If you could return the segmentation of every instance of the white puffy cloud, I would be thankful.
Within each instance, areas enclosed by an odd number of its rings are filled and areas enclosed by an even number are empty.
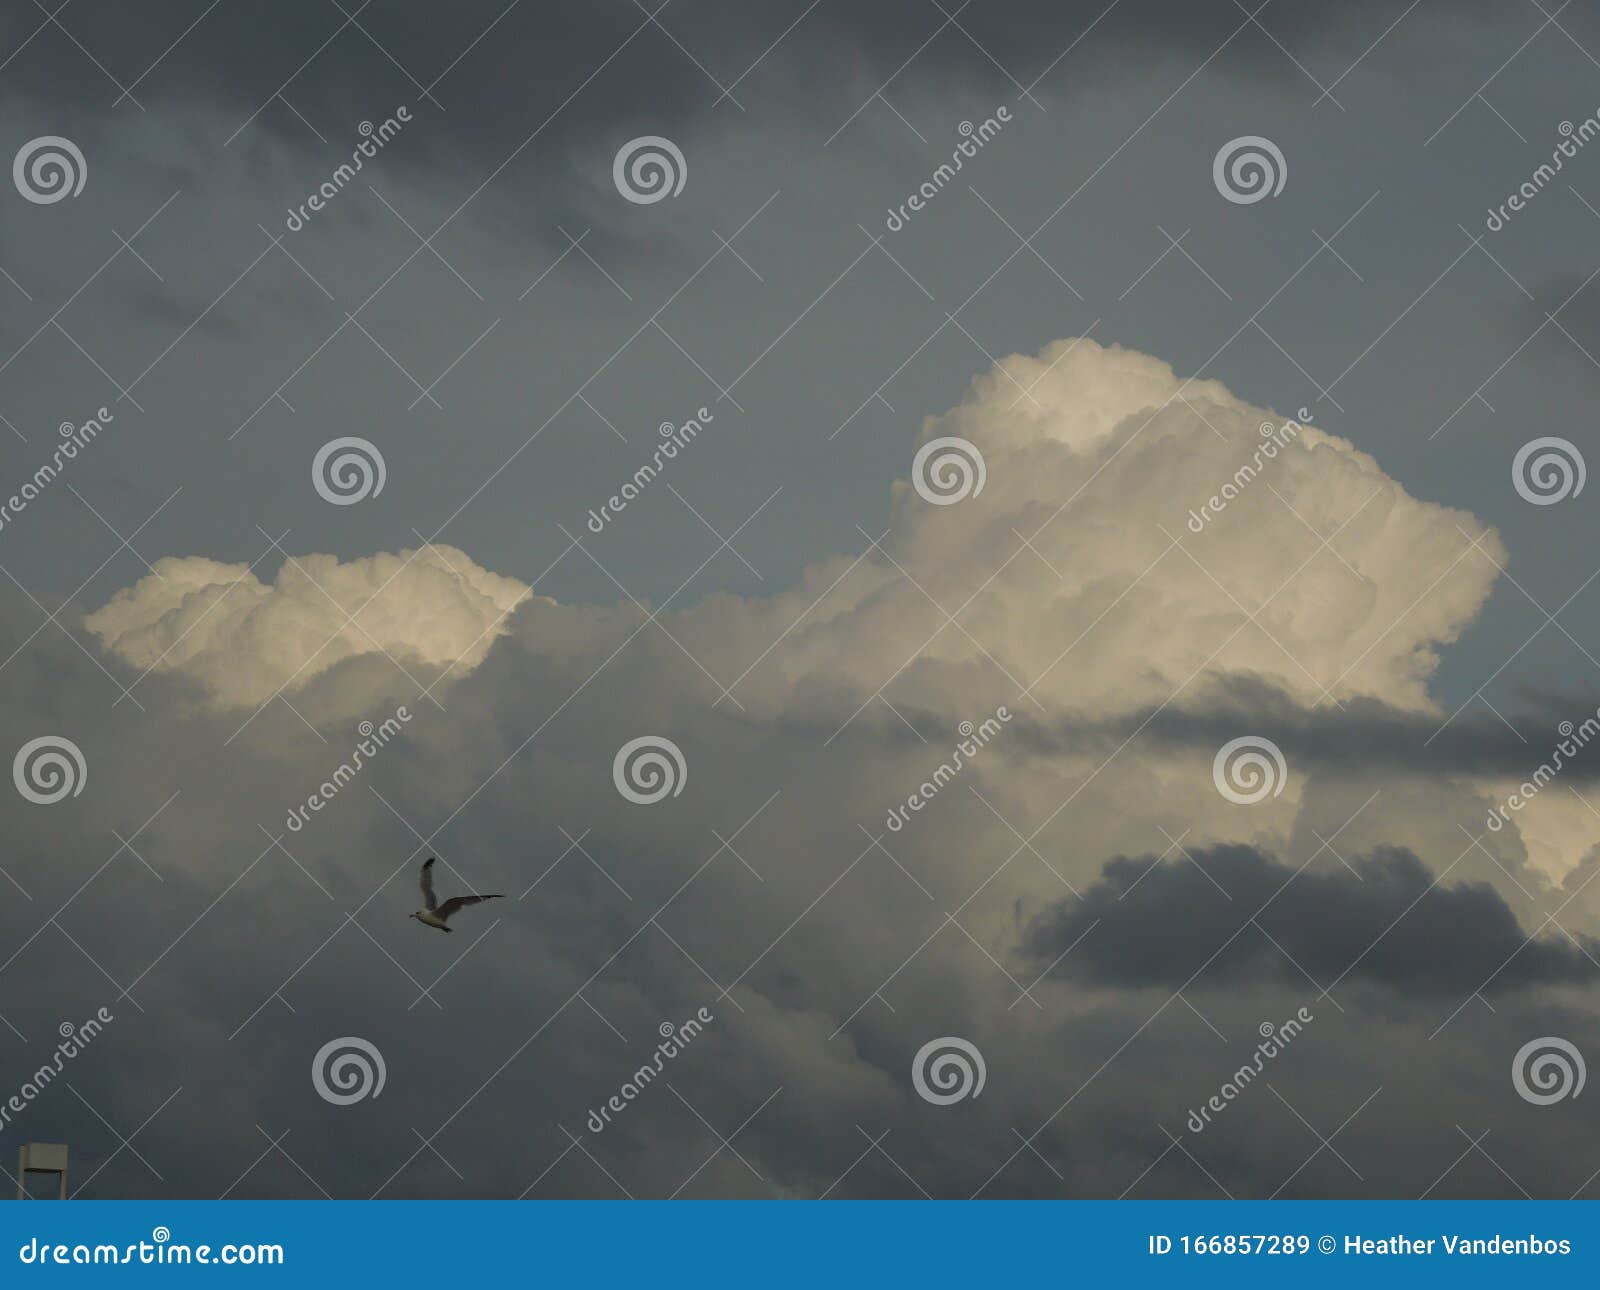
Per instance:
[[[1268,437],[1286,418],[1235,396],[1217,381],[1184,381],[1158,358],[1080,338],[1056,342],[1035,357],[1012,356],[975,380],[961,405],[924,425],[922,442],[953,436],[968,440],[984,457],[985,487],[956,505],[930,505],[906,479],[893,484],[889,537],[852,569],[844,556],[808,569],[795,589],[768,599],[718,597],[670,616],[714,675],[736,676],[755,663],[740,699],[775,714],[832,693],[846,713],[903,667],[898,684],[914,705],[965,711],[974,685],[1051,709],[1103,717],[1138,710],[1232,672],[1257,676],[1306,704],[1365,695],[1405,709],[1426,709],[1436,647],[1455,638],[1484,602],[1503,553],[1497,536],[1472,515],[1416,499],[1346,440],[1310,426]],[[317,554],[286,563],[270,586],[242,568],[196,557],[169,560],[87,619],[103,645],[133,665],[193,673],[222,703],[257,703],[287,681],[298,687],[346,657],[380,650],[434,664],[476,665],[529,587],[486,571],[457,550],[442,548],[348,562]],[[796,621],[779,649],[755,662]]]
[[[1434,710],[1427,688],[1440,646],[1456,637],[1484,603],[1504,554],[1497,536],[1472,515],[1417,499],[1347,440],[1243,400],[1215,381],[1186,381],[1151,356],[1081,338],[1006,359],[975,379],[960,406],[924,423],[920,443],[959,437],[983,456],[983,488],[955,504],[934,505],[905,478],[892,485],[889,534],[859,560],[845,554],[807,569],[792,590],[769,597],[716,596],[664,617],[674,638],[761,723],[904,730],[876,696],[935,731],[989,715],[999,705],[1048,729],[1114,729],[1161,705],[1195,705],[1230,678],[1253,677],[1306,709],[1360,696],[1418,714]],[[169,561],[87,619],[106,647],[134,666],[173,669],[197,678],[217,704],[258,704],[285,684],[294,693],[342,661],[369,656],[377,666],[342,673],[297,701],[318,722],[407,680],[381,657],[387,651],[427,684],[438,667],[474,668],[500,633],[514,631],[521,654],[507,665],[582,680],[643,624],[638,607],[562,606],[481,568],[461,552],[442,548],[348,561],[313,555],[286,563],[269,586],[239,567],[196,558]],[[1117,754],[1114,774],[1098,773],[1120,738],[1035,756],[1005,750],[1004,811],[1037,821],[1059,803],[1062,783],[1086,782],[1082,797],[1060,822],[1082,845],[1073,861],[1086,877],[1107,853],[1162,843],[1154,824],[1201,838],[1288,843],[1305,811],[1333,830],[1359,804],[1325,777],[1319,802],[1298,765],[1281,796],[1245,809],[1223,800],[1211,783],[1209,750],[1183,751],[1146,739]],[[1363,814],[1378,843],[1433,844],[1437,819],[1424,809],[1391,814],[1381,803]],[[938,764],[877,737],[876,772],[903,788],[867,809],[876,818]],[[673,729],[714,696],[695,667],[686,684],[650,698],[660,728]]]
[[[984,488],[956,504],[931,506],[906,479],[894,483],[889,537],[853,569],[845,556],[810,569],[792,592],[763,601],[716,600],[674,615],[713,673],[739,675],[784,630],[799,623],[737,691],[744,701],[777,710],[829,693],[848,711],[902,669],[886,694],[968,717],[979,685],[1028,709],[1024,688],[1048,709],[1102,718],[1155,705],[1229,674],[1253,674],[1307,705],[1364,695],[1407,710],[1432,710],[1427,690],[1439,645],[1454,640],[1482,607],[1504,555],[1498,536],[1471,514],[1417,499],[1347,440],[1309,426],[1284,435],[1284,416],[1240,399],[1216,381],[1184,381],[1158,358],[1081,339],[1054,343],[1036,357],[1012,356],[975,380],[961,405],[924,425],[921,443],[954,436],[973,443],[984,459]]]
[[[155,562],[154,571],[89,615],[85,623],[105,648],[135,668],[182,672],[198,680],[211,700],[223,706],[259,704],[282,688],[292,691],[305,686],[343,660],[367,654],[389,654],[404,666],[467,672],[481,663],[512,609],[531,594],[527,584],[485,570],[460,551],[445,545],[340,562],[331,555],[315,554],[287,559],[269,585],[247,567],[198,557],[168,557]]]
[[[1469,623],[1491,586],[1499,540],[1471,516],[1417,500],[1343,439],[1306,428],[1194,534],[1185,524],[1284,419],[1145,356],[1083,341],[1004,361],[920,438],[966,437],[986,461],[981,494],[940,507],[898,482],[884,547],[823,562],[771,598],[712,597],[652,625],[638,605],[560,605],[447,549],[350,561],[305,556],[264,584],[238,565],[173,559],[89,617],[103,644],[126,663],[192,677],[219,706],[258,702],[293,676],[295,706],[319,722],[335,691],[346,718],[404,683],[379,643],[426,681],[460,654],[463,679],[363,773],[372,792],[346,792],[292,843],[293,860],[351,902],[370,898],[370,938],[311,924],[299,904],[313,889],[276,853],[283,883],[263,886],[257,905],[225,900],[158,972],[225,996],[213,1061],[287,1065],[352,1010],[412,992],[371,938],[428,981],[448,963],[434,942],[389,940],[414,900],[413,848],[436,847],[462,889],[507,891],[504,922],[445,984],[449,1013],[418,1012],[374,1040],[430,1099],[468,1106],[450,1133],[496,1176],[475,1186],[516,1194],[569,1144],[552,1124],[521,1156],[503,1149],[506,1107],[549,1106],[553,1122],[574,1124],[639,1065],[633,1040],[707,1002],[718,1018],[709,1038],[674,1068],[742,1117],[770,1102],[741,1140],[766,1179],[805,1195],[828,1189],[860,1150],[828,1126],[914,1124],[927,1109],[905,1086],[912,1054],[939,1033],[968,1036],[987,1056],[993,1081],[961,1136],[901,1132],[927,1154],[908,1169],[970,1195],[1074,1087],[1088,1089],[1073,1111],[1112,1124],[1083,1152],[1041,1139],[1050,1158],[1094,1161],[1091,1189],[1117,1194],[1166,1147],[1116,1110],[1192,1098],[1214,1086],[1171,1013],[1109,1082],[1096,1077],[1159,1003],[1099,989],[1019,954],[1021,929],[1096,882],[1107,859],[1251,841],[1280,862],[1332,871],[1380,846],[1407,845],[1450,882],[1492,882],[1531,929],[1527,850],[1509,828],[1477,851],[1459,829],[1484,817],[1472,775],[1340,759],[1312,767],[1291,753],[1285,792],[1251,807],[1228,802],[1213,787],[1206,722],[1305,719],[1338,734],[1321,686],[1430,727],[1432,653]],[[158,711],[123,714],[122,743],[90,745],[109,828],[142,818],[176,786],[185,790],[139,844],[164,871],[186,865],[219,886],[260,850],[259,829],[318,786],[347,744],[322,748],[289,713],[271,711],[219,754],[238,716]],[[589,1144],[632,1187],[670,1192],[692,1168],[676,1163],[704,1126],[667,1097]],[[620,802],[611,757],[642,732],[674,738],[690,766],[686,792],[648,809]],[[949,756],[960,719],[978,721],[1003,702],[1017,717],[892,839],[882,821]],[[1225,1033],[1238,1035],[1310,998],[1297,981],[1213,990],[1195,1005]],[[1335,1062],[1372,1022],[1364,977],[1339,988],[1349,1021],[1316,1003],[1329,1086],[1342,1095],[1352,1076]],[[247,969],[213,979],[199,970],[264,922],[291,929]],[[375,1166],[333,1145],[307,1169],[380,1184],[406,1154]],[[1446,1005],[1415,1004],[1422,1026],[1397,1022],[1389,1001],[1378,1053],[1435,1028]],[[295,1012],[261,1009],[236,1040],[229,1032],[308,954],[311,967],[288,984]],[[701,1175],[708,1190],[739,1194],[750,1176],[733,1160]],[[1251,1143],[1267,1190],[1301,1163]],[[244,1108],[239,1135],[218,1190],[258,1152]],[[1191,720],[1182,738],[1141,716],[1168,699]],[[452,1188],[423,1155],[395,1188]],[[556,1168],[547,1191],[586,1193],[598,1180]],[[447,1067],[424,1029],[451,1031]],[[1585,903],[1567,925],[1584,933],[1599,916]],[[724,701],[684,648],[742,702]],[[997,1183],[1027,1189],[1024,1158]],[[1487,1023],[1522,1029],[1520,1006]]]
[[[920,443],[958,437],[983,457],[983,488],[953,505],[933,505],[909,479],[892,485],[889,534],[859,559],[843,555],[807,569],[792,590],[762,599],[720,595],[666,616],[672,635],[762,723],[903,728],[875,696],[939,729],[982,718],[1000,705],[1049,729],[1112,729],[1158,707],[1196,704],[1231,677],[1253,677],[1306,709],[1358,697],[1425,714],[1437,648],[1455,638],[1483,605],[1504,555],[1498,537],[1472,515],[1417,499],[1347,440],[1240,399],[1217,381],[1186,381],[1151,356],[1081,338],[1004,360],[974,380],[961,405],[924,423]],[[315,721],[344,716],[407,679],[381,656],[389,653],[425,685],[446,665],[460,676],[480,663],[499,634],[514,631],[522,655],[508,664],[581,680],[643,625],[638,607],[561,606],[481,567],[459,550],[440,548],[347,561],[317,554],[286,562],[270,585],[240,567],[199,558],[171,559],[87,619],[105,646],[133,666],[186,673],[219,705],[259,704],[284,685],[294,694],[343,661],[368,657],[377,665],[341,673],[296,701]],[[1083,796],[1058,823],[1083,845],[1066,867],[1086,879],[1106,854],[1161,843],[1155,824],[1198,838],[1289,844],[1305,817],[1335,830],[1363,800],[1325,776],[1314,794],[1304,766],[1293,766],[1283,795],[1246,809],[1227,802],[1212,787],[1208,750],[1184,751],[1147,740],[1117,754],[1114,774],[1098,772],[1119,739],[1032,756],[1005,750],[1004,811],[1037,821],[1060,802],[1060,784],[1084,782]],[[1368,807],[1360,824],[1375,840],[1433,849],[1440,819],[1454,821],[1470,782],[1449,790],[1434,777],[1430,813],[1405,792],[1406,810]],[[697,668],[684,689],[656,694],[654,721],[670,730],[712,696]],[[876,771],[908,791],[938,764],[877,740]],[[1566,843],[1540,857],[1544,871],[1559,874],[1582,853]],[[880,819],[902,790],[866,810]]]

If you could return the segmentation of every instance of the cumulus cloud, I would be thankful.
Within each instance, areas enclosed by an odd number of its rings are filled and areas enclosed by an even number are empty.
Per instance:
[[[1305,705],[1363,695],[1403,709],[1431,709],[1426,689],[1439,645],[1455,639],[1485,601],[1496,570],[1471,547],[1503,559],[1498,537],[1472,515],[1416,499],[1346,440],[1306,425],[1265,443],[1286,417],[1237,397],[1216,381],[1185,381],[1152,356],[1082,338],[1056,342],[1034,357],[1013,356],[976,379],[962,405],[924,425],[922,442],[953,436],[970,442],[984,458],[985,488],[954,506],[929,506],[907,479],[893,485],[890,536],[841,581],[845,558],[808,569],[791,592],[754,601],[725,596],[672,614],[712,672],[739,675],[790,623],[797,623],[770,665],[751,671],[750,698],[773,713],[833,696],[852,707],[912,660],[924,674],[997,681],[1061,711],[1123,714],[1239,673],[1261,679]],[[197,558],[166,561],[87,620],[105,646],[133,665],[190,671],[222,702],[257,702],[292,677],[296,686],[348,656],[380,649],[437,664],[481,661],[505,614],[529,593],[525,584],[487,572],[458,550],[445,548],[348,562],[315,555],[287,563],[269,587],[242,568]],[[911,682],[925,703],[971,690]],[[1190,514],[1209,515],[1198,535],[1188,528]]]
[[[1504,555],[1498,536],[1472,515],[1415,498],[1345,439],[1241,398],[1216,381],[1184,380],[1157,357],[1079,337],[1006,359],[976,378],[958,407],[923,424],[920,443],[959,438],[982,458],[984,486],[955,505],[929,505],[910,478],[893,484],[888,534],[856,558],[844,554],[806,569],[791,590],[767,597],[718,596],[661,617],[674,642],[695,660],[686,692],[650,696],[662,729],[684,721],[683,703],[713,700],[770,728],[815,727],[831,738],[852,725],[877,745],[879,773],[915,786],[927,775],[900,719],[930,733],[1008,706],[1020,719],[1009,728],[1003,810],[1036,815],[1063,777],[1083,782],[1084,852],[1062,861],[1065,873],[1093,882],[1098,856],[1149,847],[1151,818],[1128,807],[1155,800],[1198,840],[1233,841],[1244,819],[1214,791],[1206,767],[1214,747],[1243,732],[1280,738],[1295,769],[1283,794],[1250,813],[1250,834],[1281,850],[1305,817],[1337,829],[1360,802],[1342,790],[1367,772],[1433,782],[1454,775],[1471,806],[1518,760],[1498,729],[1465,724],[1424,745],[1439,717],[1427,690],[1441,646],[1456,638],[1484,604]],[[293,694],[327,677],[298,703],[317,721],[406,678],[382,657],[388,653],[423,684],[447,665],[458,675],[481,663],[498,635],[513,634],[520,651],[500,672],[533,666],[579,683],[638,632],[657,638],[639,606],[560,605],[446,547],[347,562],[317,555],[286,562],[269,586],[242,568],[197,558],[170,560],[88,618],[90,629],[124,662],[192,676],[217,705],[258,704],[285,684]],[[1367,810],[1363,843],[1437,852],[1436,810]],[[1558,876],[1586,849],[1559,856],[1542,847],[1539,868]],[[347,664],[369,657],[385,664],[352,683]],[[732,687],[731,699],[697,690],[707,674]],[[1111,756],[1120,758],[1114,778],[1098,772]],[[1522,850],[1504,858],[1512,870],[1528,862]],[[862,810],[881,820],[892,801]]]
[[[800,727],[865,739],[879,777],[914,788],[931,772],[902,719],[924,737],[1007,706],[1018,718],[990,760],[1005,767],[997,810],[1033,818],[1060,805],[1059,782],[1078,783],[1076,850],[1057,863],[1067,880],[1095,881],[1098,856],[1150,847],[1152,826],[1192,830],[1194,843],[1251,839],[1283,851],[1301,828],[1339,829],[1371,789],[1350,798],[1356,782],[1382,773],[1391,800],[1364,809],[1359,843],[1438,853],[1440,820],[1481,819],[1494,784],[1521,761],[1499,727],[1463,722],[1436,735],[1440,716],[1427,690],[1441,648],[1481,609],[1505,556],[1497,535],[1472,515],[1415,498],[1345,439],[1241,398],[1216,381],[1185,380],[1156,357],[1078,337],[1005,359],[976,378],[958,407],[923,424],[920,443],[959,439],[982,464],[983,487],[954,505],[930,505],[911,478],[893,484],[887,537],[807,569],[791,590],[767,597],[718,596],[661,617],[676,648],[694,659],[683,689],[648,696],[654,723],[670,731],[703,699],[772,731]],[[639,633],[659,635],[638,606],[560,605],[446,547],[347,561],[314,555],[287,561],[268,585],[243,568],[198,558],[165,561],[86,620],[109,651],[137,669],[157,668],[195,679],[214,705],[257,705],[285,686],[313,721],[347,716],[378,693],[479,666],[502,634],[517,642],[491,683],[513,687],[530,667],[577,685]],[[1208,762],[1216,747],[1243,732],[1279,739],[1293,767],[1284,793],[1243,814],[1213,791]],[[1582,817],[1568,810],[1560,843],[1532,847],[1540,873],[1560,878],[1587,850]],[[1530,852],[1511,833],[1490,843],[1509,873],[1526,868]],[[880,821],[898,791],[849,809]],[[731,697],[699,688],[707,675],[731,686]]]
[[[738,1144],[761,1178],[725,1157],[696,1176],[703,1194],[899,1194],[907,1175],[862,1152],[848,1126],[894,1127],[894,1160],[936,1194],[1037,1194],[1063,1185],[1016,1142],[1084,1092],[1035,1144],[1079,1193],[1115,1195],[1138,1179],[1171,1195],[1195,1184],[1164,1173],[1167,1143],[1151,1118],[1215,1087],[1189,1058],[1216,1038],[1186,1013],[1154,1020],[1139,986],[1176,987],[1292,876],[1260,923],[1315,975],[1391,987],[1345,994],[1281,1071],[1294,1104],[1337,1124],[1369,1078],[1394,1089],[1461,1070],[1447,1115],[1477,1117],[1510,1052],[1556,988],[1591,982],[1590,943],[1541,938],[1515,956],[1481,1030],[1420,1042],[1539,922],[1507,892],[1528,878],[1509,827],[1428,891],[1483,810],[1475,784],[1510,761],[1474,724],[1440,740],[1440,762],[1314,753],[1348,735],[1372,750],[1433,728],[1433,653],[1469,623],[1491,586],[1499,540],[1473,517],[1414,498],[1344,440],[1306,426],[1194,532],[1187,522],[1285,419],[1144,355],[1080,340],[1002,362],[920,438],[965,438],[984,456],[984,490],[944,507],[897,483],[882,544],[808,568],[793,589],[766,598],[715,597],[653,621],[639,605],[558,604],[448,548],[349,561],[303,556],[266,584],[236,565],[172,559],[89,617],[90,627],[122,665],[169,674],[141,691],[151,707],[193,685],[218,709],[259,702],[285,682],[314,716],[326,691],[361,698],[404,681],[384,649],[426,681],[460,656],[446,711],[423,706],[405,733],[291,843],[296,871],[259,833],[326,775],[330,754],[288,713],[269,712],[215,765],[236,715],[165,705],[88,744],[106,827],[142,820],[177,787],[183,793],[137,843],[166,874],[201,878],[171,937],[236,875],[255,895],[220,900],[138,988],[143,1007],[182,1012],[195,1065],[232,1089],[227,1123],[179,1098],[174,1124],[217,1145],[193,1191],[223,1188],[259,1155],[257,1123],[322,1125],[303,1067],[322,1040],[361,1024],[398,1073],[387,1132],[331,1121],[304,1148],[314,1176],[360,1194],[457,1194],[463,1184],[409,1139],[407,1117],[453,1112],[440,1143],[478,1194],[602,1194],[670,1194],[710,1151],[703,1124],[664,1089],[576,1152],[565,1135],[637,1065],[658,1025],[709,1004],[717,1025],[674,1070],[674,1086],[719,1128],[754,1115]],[[1291,1013],[1317,990],[1248,925],[1185,999],[1224,1035]],[[424,845],[468,888],[512,895],[458,969],[434,942],[399,939]],[[984,1052],[991,1082],[955,1134],[936,1130],[910,1084],[910,1059],[929,1038],[953,1033]],[[1225,801],[1211,783],[1214,741],[1255,719],[1283,739],[1292,770],[1284,795],[1249,808]],[[646,809],[621,802],[610,777],[616,749],[644,732],[673,738],[690,768],[685,792]],[[903,831],[883,837],[885,812],[934,775],[960,730],[1004,703],[1015,716]],[[1271,1192],[1305,1155],[1257,1132],[1233,1145],[1244,1184]],[[1376,1189],[1421,1191],[1402,1152],[1365,1171]],[[142,1096],[96,1089],[135,1122],[172,1090],[152,1075]],[[1233,898],[1169,850],[1163,833],[1182,842]],[[265,920],[276,928],[261,954],[237,954]],[[1582,938],[1594,919],[1576,899],[1567,926]],[[140,970],[170,936],[124,955]],[[435,977],[441,1006],[407,1004]],[[401,1104],[402,1089],[426,1089],[430,1109]],[[1418,1132],[1377,1108],[1387,1136]],[[91,873],[65,871],[60,899]],[[300,1183],[254,1174],[266,1192]]]
[[[334,556],[313,554],[285,560],[271,584],[262,582],[248,567],[197,557],[168,557],[155,562],[154,571],[86,617],[86,625],[106,649],[137,670],[179,671],[197,680],[212,701],[223,706],[260,704],[281,689],[299,690],[347,658],[385,653],[433,672],[442,667],[467,672],[481,663],[514,608],[532,593],[527,584],[489,572],[454,547],[434,546],[340,563]]]
[[[674,616],[736,675],[787,626],[798,622],[774,658],[750,674],[750,698],[777,708],[834,697],[845,713],[896,673],[908,703],[966,700],[976,683],[1023,691],[1048,707],[1101,717],[1167,702],[1181,686],[1189,696],[1235,673],[1257,677],[1306,705],[1365,696],[1404,710],[1433,710],[1426,688],[1441,645],[1454,640],[1482,607],[1505,553],[1496,534],[1471,514],[1415,498],[1347,440],[1309,425],[1283,434],[1286,416],[1243,400],[1215,381],[1185,381],[1156,357],[1082,338],[1056,342],[1036,356],[1007,358],[974,381],[962,405],[924,425],[921,442],[958,436],[984,457],[985,487],[957,505],[929,506],[908,479],[894,484],[889,537],[853,570],[844,558],[810,569],[794,591],[765,601],[717,601]]]

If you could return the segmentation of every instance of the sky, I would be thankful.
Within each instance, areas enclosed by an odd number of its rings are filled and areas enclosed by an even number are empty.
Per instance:
[[[13,784],[0,798],[0,1136],[68,1144],[81,1197],[1592,1197],[1600,1171],[1584,1087],[1600,958],[1600,600],[1585,459],[1600,371],[1600,21],[1579,6],[1463,0],[772,3],[290,0],[267,14],[229,0],[77,1],[0,13],[1,151],[14,159],[0,209],[0,677]],[[429,928],[418,872],[431,855],[437,897],[497,894]]]

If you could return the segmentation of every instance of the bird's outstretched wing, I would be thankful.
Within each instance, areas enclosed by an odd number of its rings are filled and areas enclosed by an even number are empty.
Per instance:
[[[436,911],[438,904],[432,880],[431,868],[435,861],[436,857],[431,857],[424,862],[421,870],[420,885],[425,907],[428,911]]]
[[[502,894],[498,893],[491,894],[470,895],[451,898],[439,905],[436,911],[440,918],[448,920],[455,912],[461,908],[493,899],[502,898]]]

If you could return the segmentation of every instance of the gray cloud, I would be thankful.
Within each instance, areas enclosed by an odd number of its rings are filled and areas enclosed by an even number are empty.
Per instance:
[[[1600,774],[1600,749],[1590,742],[1600,735],[1600,697],[1594,692],[1557,693],[1536,688],[1523,691],[1523,705],[1502,719],[1493,716],[1405,711],[1366,696],[1306,708],[1275,686],[1250,675],[1228,675],[1197,691],[1192,700],[1153,707],[1108,724],[1068,720],[1049,726],[1024,721],[1019,734],[1041,750],[1092,752],[1111,749],[1137,729],[1143,737],[1176,749],[1212,751],[1244,731],[1273,740],[1293,766],[1305,772],[1396,774],[1424,777],[1454,775],[1473,778],[1521,780],[1531,775],[1565,740],[1574,751],[1559,758],[1563,781],[1588,785]]]
[[[141,113],[37,10],[0,13],[12,135],[71,134],[91,158],[85,201],[4,210],[0,294],[17,353],[0,378],[19,463],[128,381],[112,432],[0,535],[0,655],[8,751],[45,732],[72,736],[90,766],[84,794],[51,808],[1,793],[0,1010],[4,1070],[34,1070],[61,1022],[110,1006],[112,1026],[15,1132],[71,1143],[84,1195],[723,1196],[1219,1195],[1497,1195],[1517,1188],[1463,1147],[1456,1125],[1496,1125],[1496,1160],[1528,1189],[1565,1195],[1593,1181],[1569,1145],[1594,1127],[1592,1100],[1536,1112],[1509,1089],[1509,1058],[1533,1034],[1566,1034],[1592,1053],[1593,832],[1582,804],[1535,873],[1518,825],[1457,859],[1488,780],[1523,775],[1594,675],[1553,627],[1504,669],[1506,690],[1542,678],[1522,710],[1483,690],[1529,742],[1472,708],[1424,742],[1541,624],[1494,562],[1553,608],[1567,597],[1580,510],[1532,513],[1504,484],[1509,435],[1586,412],[1521,363],[1454,424],[1452,453],[1425,437],[1520,341],[1480,335],[1484,293],[1516,293],[1489,261],[1443,246],[1525,155],[1470,94],[1527,34],[1527,19],[1483,4],[1269,4],[1255,29],[1233,3],[972,4],[950,28],[934,4],[669,4],[660,21],[745,103],[741,112],[636,5],[375,4],[293,77],[344,16],[319,0],[275,10],[74,2],[60,18],[125,84],[140,76]],[[1338,1141],[1356,1180],[1270,1095],[1189,1143],[1203,1173],[1164,1136],[1231,1070],[1254,1029],[1310,1001],[1318,1022],[1274,1071],[1274,1088],[1325,1133],[1371,1099]],[[536,594],[499,624],[460,585],[408,578],[360,619],[394,659],[340,621],[361,601],[359,575],[428,540]],[[881,249],[861,235],[923,179],[960,121],[1009,101],[1018,109],[979,173]],[[1183,514],[1234,473],[1268,408],[1311,404],[1321,431],[1193,544]],[[1335,831],[1364,882],[1323,856],[1260,919],[1324,983],[1446,871],[1336,991],[1342,1015],[1250,927],[1180,1001],[1166,997],[1318,843]],[[582,516],[632,474],[658,423],[709,402],[718,414],[704,451],[597,539]],[[417,116],[355,191],[280,249],[267,240],[370,120],[405,101]],[[1550,90],[1589,65],[1552,29],[1485,94],[1528,140],[1567,111]],[[1296,772],[1282,800],[1233,808],[1211,788],[1210,753],[1241,724],[1280,740]],[[1582,261],[1591,215],[1559,194],[1489,248],[1524,282]],[[615,147],[639,132],[679,136],[692,174],[682,202],[635,209],[609,189]],[[906,478],[919,437],[969,434],[989,457],[985,494],[956,508],[921,507]],[[1246,210],[1221,201],[1208,173],[1218,143],[1265,130],[1291,158],[1284,197]],[[315,449],[347,432],[382,444],[390,483],[370,506],[327,507],[308,482]],[[684,794],[647,809],[622,801],[609,778],[616,748],[646,730],[671,735],[690,766]],[[316,1097],[308,1066],[324,1041],[355,1033],[386,1055],[385,1096],[343,1109]],[[940,1034],[969,1037],[989,1064],[981,1100],[938,1109],[913,1090],[912,1055]],[[708,1006],[716,1021],[617,1122],[592,1135],[585,1118],[653,1052],[661,1026]],[[509,893],[447,938],[406,923],[425,852],[462,887]],[[1009,703],[1016,719],[897,834],[884,813],[931,779],[969,721]],[[398,702],[416,717],[303,831],[283,822]],[[257,610],[206,609],[172,574],[257,560]],[[358,587],[351,600],[284,594],[269,536]],[[1494,1011],[1467,994],[1567,895],[1573,940],[1541,934],[1487,988]],[[1216,866],[1231,903],[1183,860],[1147,868],[1167,834]],[[1318,245],[1376,188],[1383,192],[1336,240],[1359,279]],[[1091,907],[1105,919],[1050,975],[1044,970]],[[143,579],[140,614],[96,616],[92,612]],[[183,193],[135,242],[149,269],[118,247],[177,188]],[[1091,329],[1106,351],[1042,347]],[[1562,624],[1586,641],[1581,595]]]
[[[1396,847],[1303,871],[1252,846],[1231,844],[1194,850],[1177,859],[1114,857],[1082,901],[1066,901],[1032,921],[1022,942],[1025,953],[1048,964],[1082,938],[1065,971],[1079,979],[1103,984],[1183,987],[1194,979],[1209,984],[1231,979],[1329,983],[1350,975],[1396,989],[1453,995],[1483,990],[1495,993],[1544,985],[1592,983],[1600,977],[1600,940],[1524,932],[1506,901],[1487,883],[1440,883],[1416,855]]]

